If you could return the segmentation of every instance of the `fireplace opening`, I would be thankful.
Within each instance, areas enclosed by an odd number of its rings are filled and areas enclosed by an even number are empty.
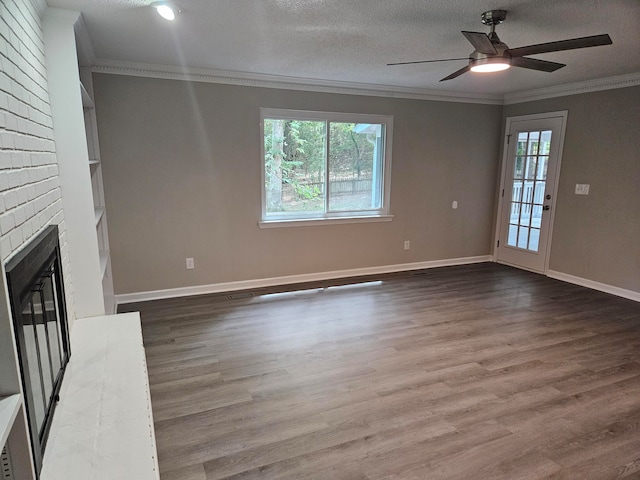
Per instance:
[[[15,332],[22,383],[35,465],[38,476],[42,466],[42,460],[65,369],[70,357],[69,337],[57,225],[48,227],[31,241],[28,245],[6,264],[6,273]]]

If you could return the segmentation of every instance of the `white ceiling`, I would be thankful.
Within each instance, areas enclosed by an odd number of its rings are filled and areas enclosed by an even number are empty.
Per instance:
[[[432,91],[498,95],[640,72],[640,0],[502,0],[498,3],[459,0],[174,0],[184,10],[174,22],[163,21],[149,5],[152,0],[46,0],[49,6],[81,11],[99,63],[127,62],[294,77],[308,81],[335,81]],[[466,57],[474,50],[459,31],[464,30],[488,32],[488,28],[480,23],[480,13],[497,8],[508,10],[507,21],[496,28],[501,40],[512,47],[607,33],[612,37],[613,45],[539,55],[535,58],[568,64],[553,74],[516,68],[493,74],[466,74],[448,82],[438,82],[442,78],[465,65],[463,61],[389,67],[385,63],[429,59]]]

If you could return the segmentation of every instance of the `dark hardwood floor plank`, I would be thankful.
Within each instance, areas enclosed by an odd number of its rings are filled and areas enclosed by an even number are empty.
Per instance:
[[[586,433],[575,437],[569,442],[546,449],[545,453],[563,467],[573,467],[579,464],[583,469],[585,464],[595,458],[600,458],[601,464],[612,468],[624,465],[628,461],[632,460],[640,451],[640,405],[633,413],[629,414],[622,420],[618,420],[613,423],[604,426],[596,425]]]
[[[166,469],[162,471],[162,480],[206,480],[206,476],[203,465],[201,463],[182,468],[174,469],[170,470],[166,470]]]
[[[299,480],[460,479],[603,479],[640,478],[640,304],[509,267],[488,263],[269,288],[131,304],[122,310],[141,310],[161,475],[162,480],[263,479]]]
[[[166,464],[180,467],[203,463],[213,458],[221,458],[236,455],[240,455],[247,450],[252,449],[258,450],[266,445],[268,449],[273,444],[279,442],[286,442],[291,439],[328,430],[329,426],[320,415],[303,418],[297,418],[290,420],[271,423],[251,428],[240,428],[221,430],[217,428],[207,433],[202,430],[197,431],[185,437],[177,437],[176,440],[180,441],[180,445],[174,447],[158,449],[161,467]]]
[[[204,467],[208,479],[220,479],[246,470],[253,469],[278,461],[291,459],[318,450],[338,445],[370,435],[372,431],[370,426],[364,422],[350,420],[343,423],[334,425],[328,428],[306,435],[302,435],[285,440],[275,442],[259,447],[246,449],[236,453],[204,462]]]
[[[502,438],[513,438],[512,433],[494,421],[476,423],[469,427],[458,429],[454,432],[433,438],[426,441],[400,446],[381,454],[370,456],[362,461],[362,468],[364,472],[370,479],[409,478],[410,472],[420,471],[423,478],[448,478],[435,476],[424,470],[430,462],[443,458],[447,458],[457,453],[467,451],[475,446],[484,444]]]

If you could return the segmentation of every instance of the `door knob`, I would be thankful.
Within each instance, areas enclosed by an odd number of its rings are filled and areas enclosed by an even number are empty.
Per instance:
[[[551,207],[549,205],[545,205],[543,208],[543,210],[547,211],[550,210]]]

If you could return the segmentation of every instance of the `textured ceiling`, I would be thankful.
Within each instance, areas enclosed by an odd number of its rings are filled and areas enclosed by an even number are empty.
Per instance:
[[[97,57],[102,62],[118,61],[293,77],[316,80],[350,82],[382,86],[478,94],[504,94],[626,74],[640,72],[640,0],[503,0],[497,4],[465,0],[174,0],[184,10],[173,23],[162,20],[149,5],[152,0],[46,0],[49,6],[81,11]],[[438,81],[466,64],[462,61],[388,67],[385,63],[469,56],[473,49],[461,34],[461,30],[489,32],[480,21],[481,12],[496,8],[507,9],[507,21],[496,28],[501,40],[513,47],[605,33],[610,34],[614,45],[540,55],[536,58],[568,64],[553,74],[515,68],[494,74],[467,74],[447,82]]]

